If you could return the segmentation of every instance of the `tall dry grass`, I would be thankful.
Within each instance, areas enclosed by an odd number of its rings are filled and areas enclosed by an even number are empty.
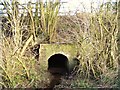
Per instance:
[[[109,87],[113,86],[117,86],[118,72],[119,67],[118,66],[119,55],[118,44],[118,36],[119,31],[118,26],[118,12],[112,9],[118,6],[114,6],[113,8],[112,2],[109,2],[109,3],[101,5],[100,9],[96,10],[98,11],[94,11],[95,9],[92,10],[95,12],[89,13],[77,13],[76,15],[72,16],[69,15],[61,17],[60,22],[59,20],[58,35],[59,39],[61,39],[61,42],[73,43],[77,45],[78,51],[79,56],[78,56],[80,63],[80,68],[78,72],[78,75],[82,78],[92,79],[95,78],[96,82],[97,82],[103,86],[107,86]],[[64,24],[63,22],[64,20]]]
[[[15,0],[13,0],[11,5],[5,2],[4,1],[4,6],[5,6],[7,10],[8,17],[7,19],[11,26],[11,30],[14,36],[10,37],[5,37],[3,34],[3,45],[1,46],[3,53],[3,64],[0,65],[1,69],[3,70],[3,74],[1,74],[3,78],[3,82],[0,83],[1,84],[5,87],[35,87],[37,86],[38,74],[36,71],[35,66],[35,60],[30,55],[29,57],[25,56],[27,50],[29,46],[29,45],[33,45],[37,42],[44,43],[61,42],[68,43],[73,43],[77,45],[79,57],[78,58],[80,61],[80,67],[78,73],[80,77],[85,78],[91,78],[91,74],[92,72],[92,77],[95,77],[98,81],[99,79],[99,84],[110,86],[114,84],[116,85],[116,81],[118,73],[118,58],[119,60],[117,41],[118,30],[117,21],[118,14],[119,13],[115,14],[107,8],[102,7],[95,13],[85,13],[77,14],[73,16],[68,15],[66,16],[58,16],[59,8],[59,3],[58,1],[54,2],[50,2],[48,1],[44,6],[44,2],[36,2],[35,8],[35,12],[32,11],[33,7],[31,2],[28,3],[27,7],[21,5]],[[18,7],[19,5],[23,7],[24,9],[22,15]],[[78,85],[74,84],[74,85],[79,86],[78,79],[77,81]]]
[[[2,51],[2,56],[1,61],[3,61],[4,62],[0,64],[0,68],[4,72],[0,74],[2,78],[2,82],[1,80],[0,83],[3,87],[9,88],[13,88],[24,87],[22,88],[29,87],[37,87],[37,81],[40,79],[35,65],[36,65],[35,59],[34,59],[29,50],[30,45],[31,46],[34,46],[34,44],[43,42],[48,41],[49,43],[53,42],[53,36],[55,36],[56,32],[56,25],[58,17],[59,3],[58,1],[54,2],[49,1],[46,3],[40,2],[36,2],[35,8],[35,12],[32,11],[33,7],[31,2],[28,3],[27,6],[22,5],[16,0],[12,0],[11,4],[6,1],[3,2],[4,6],[6,9],[7,17],[5,17],[5,21],[3,25],[3,36],[2,34],[3,41],[2,46],[1,44],[0,48]],[[5,32],[6,33],[10,34],[8,32],[12,33],[11,34],[11,37],[10,35],[6,36]],[[23,9],[22,11],[18,8],[22,7]],[[47,40],[45,39],[48,38]]]

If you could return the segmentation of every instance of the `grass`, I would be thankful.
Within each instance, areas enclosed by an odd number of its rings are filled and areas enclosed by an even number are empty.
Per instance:
[[[61,38],[62,36],[64,37],[61,41],[67,40],[66,42],[76,43],[79,51],[79,57],[81,66],[80,71],[81,71],[81,75],[85,76],[85,78],[90,78],[90,77],[91,70],[95,78],[97,78],[101,81],[103,79],[102,76],[105,76],[107,79],[106,73],[108,73],[109,70],[112,70],[113,73],[114,71],[113,75],[115,75],[115,79],[117,77],[118,67],[118,59],[119,57],[117,43],[117,37],[118,33],[117,24],[117,14],[110,14],[112,13],[108,10],[105,10],[108,12],[104,12],[103,7],[101,7],[101,11],[96,13],[97,14],[92,14],[92,13],[88,15],[83,13],[78,14],[75,16],[71,16],[61,17],[60,21],[59,32],[61,32]],[[61,23],[64,22],[61,20],[64,20],[65,23]],[[68,39],[69,38],[71,39]],[[109,72],[110,73],[111,71]]]
[[[30,53],[29,48],[30,46],[34,46],[37,43],[49,43],[47,44],[56,43],[74,43],[77,49],[78,58],[80,61],[80,66],[79,70],[78,77],[69,81],[63,81],[62,85],[68,87],[66,82],[71,83],[69,87],[71,88],[78,87],[87,87],[98,86],[105,87],[103,86],[110,87],[117,87],[118,71],[119,47],[117,41],[119,36],[118,33],[119,33],[117,24],[117,20],[119,15],[111,12],[109,8],[104,8],[102,5],[99,10],[94,13],[78,13],[73,16],[68,15],[64,16],[58,16],[59,9],[60,3],[56,0],[56,2],[52,2],[48,1],[45,7],[43,2],[37,2],[35,5],[35,11],[33,14],[32,7],[33,9],[32,3],[29,2],[26,7],[19,4],[16,0],[13,0],[11,5],[4,1],[4,6],[6,7],[8,16],[7,19],[10,24],[10,26],[5,23],[3,25],[3,30],[8,30],[14,34],[10,37],[6,37],[3,33],[3,45],[0,46],[0,49],[2,49],[3,63],[0,64],[1,69],[3,72],[1,75],[4,81],[0,82],[4,87],[14,88],[23,87],[23,88],[28,87],[44,87],[50,80],[46,81],[49,76],[45,72],[43,64],[40,70],[36,69],[36,64],[38,64]],[[17,6],[22,6],[24,9],[22,15],[19,10]],[[91,76],[91,72],[95,80],[90,80]],[[64,52],[64,47],[59,49]],[[48,49],[48,55],[52,48]],[[69,47],[70,51],[75,51]],[[41,84],[41,86],[38,85]]]

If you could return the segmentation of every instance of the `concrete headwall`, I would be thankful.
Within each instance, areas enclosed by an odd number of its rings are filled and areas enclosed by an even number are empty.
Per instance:
[[[57,54],[61,54],[65,55],[68,59],[69,61],[76,57],[77,53],[77,49],[76,45],[72,44],[41,44],[40,47],[40,51],[39,55],[40,53],[40,57],[39,61],[41,65],[39,66],[41,67],[45,67],[43,68],[47,70],[48,66],[48,59],[53,55]]]

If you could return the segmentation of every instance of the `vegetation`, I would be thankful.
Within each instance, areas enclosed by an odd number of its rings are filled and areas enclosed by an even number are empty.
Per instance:
[[[117,22],[118,18],[118,12],[114,13],[111,9],[112,5],[110,3],[108,8],[103,5],[98,10],[91,13],[77,13],[73,16],[69,15],[60,16],[58,15],[60,4],[57,0],[53,2],[48,1],[47,3],[39,2],[35,2],[35,12],[32,11],[33,7],[31,2],[28,3],[27,6],[22,5],[16,0],[12,0],[12,4],[4,2],[5,9],[6,7],[8,18],[4,17],[5,22],[2,29],[3,33],[2,37],[3,39],[3,43],[0,47],[2,50],[2,61],[3,61],[0,65],[1,70],[4,72],[0,74],[4,80],[0,84],[6,87],[12,88],[25,87],[41,87],[39,85],[42,78],[46,75],[42,70],[42,67],[37,73],[36,65],[36,61],[31,53],[29,48],[37,43],[46,43],[50,44],[55,43],[75,43],[77,50],[78,58],[80,62],[78,73],[76,77],[71,80],[63,80],[60,87],[68,87],[72,88],[77,87],[104,87],[117,87],[118,74],[118,70],[119,48],[118,42],[119,34]],[[6,37],[6,32],[12,33]],[[19,7],[24,8],[23,11],[19,10]],[[116,7],[118,6],[113,6]]]

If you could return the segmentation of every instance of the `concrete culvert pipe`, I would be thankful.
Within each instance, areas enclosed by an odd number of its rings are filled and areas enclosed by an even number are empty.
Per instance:
[[[61,76],[66,75],[67,74],[69,70],[68,65],[69,65],[68,60],[68,59],[65,55],[61,54],[55,54],[51,56],[48,60],[48,70],[52,75],[50,79],[50,83],[48,88],[53,88],[51,90],[56,86],[54,85],[59,85],[60,84],[62,80],[61,81]]]
[[[69,64],[68,59],[65,55],[61,54],[55,54],[51,56],[48,60],[48,70],[51,74],[55,75],[53,74],[57,74],[66,75],[64,74],[68,73],[68,66]]]

